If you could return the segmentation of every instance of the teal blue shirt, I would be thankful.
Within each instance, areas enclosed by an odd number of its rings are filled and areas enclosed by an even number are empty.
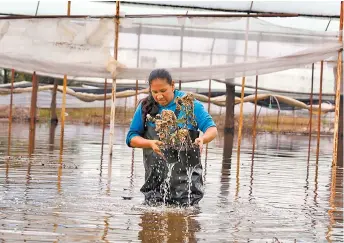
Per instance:
[[[194,104],[194,109],[195,119],[197,126],[195,127],[190,124],[188,128],[195,130],[199,130],[205,133],[208,128],[216,126],[211,116],[205,109],[202,103],[195,99]],[[132,139],[136,136],[143,136],[144,132],[144,128],[145,124],[142,118],[142,107],[141,102],[137,108],[131,122],[129,130],[127,134],[126,142],[129,147]],[[176,90],[174,92],[174,99],[168,105],[164,106],[159,105],[159,115],[164,110],[172,110],[174,113],[176,108],[175,97],[183,97],[186,93],[182,91]],[[148,122],[146,126],[156,126],[152,123]],[[183,116],[182,112],[180,112],[180,116]]]

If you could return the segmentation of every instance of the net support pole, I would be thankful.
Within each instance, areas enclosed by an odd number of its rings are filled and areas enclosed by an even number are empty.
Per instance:
[[[257,125],[257,104],[258,86],[258,79],[259,79],[258,75],[256,75],[255,84],[255,95],[254,112],[254,120],[253,125],[252,142],[252,162],[253,162],[255,150],[256,138],[257,131],[256,133]],[[257,44],[257,58],[259,58],[260,41],[258,39]]]
[[[64,134],[65,114],[66,100],[67,80],[67,75],[65,74],[63,79],[63,83],[62,102],[60,118],[61,122],[60,142],[59,161],[58,174],[57,183],[57,187],[58,193],[61,193],[61,180],[62,176],[63,158],[63,154],[64,138]],[[70,16],[71,6],[71,1],[68,1],[67,8],[67,16]]]
[[[137,68],[139,67],[140,59],[139,60],[140,56],[140,52],[141,36],[141,30],[142,28],[140,24],[139,29],[138,35],[137,50]],[[136,86],[135,103],[135,108],[137,107],[138,101],[138,80],[136,80]]]
[[[9,119],[9,130],[11,130],[12,121],[13,109],[13,93],[14,83],[15,75],[15,71],[13,68],[11,71],[11,89],[10,102]]]
[[[104,137],[105,133],[105,126],[106,120],[105,122],[106,116],[106,103],[107,87],[107,80],[105,77],[104,88],[104,97],[103,108],[102,127],[102,145],[101,150],[103,154]]]
[[[51,113],[50,118],[50,122],[53,124],[57,124],[58,122],[58,120],[56,110],[56,100],[58,84],[58,79],[54,78],[54,86],[52,92],[52,97],[50,111]]]
[[[209,80],[208,95],[208,113],[210,113],[210,109],[211,101],[210,103],[211,95],[211,84],[212,80],[210,78]],[[215,40],[217,39],[214,38],[212,43],[210,55],[210,65],[212,65],[213,59],[213,51],[215,43]]]
[[[183,51],[184,47],[183,49],[184,41],[184,26],[182,26],[181,31],[180,47],[180,68],[182,67],[183,59]],[[179,80],[179,90],[181,90],[181,80]]]
[[[33,152],[34,148],[35,136],[36,114],[37,101],[38,85],[36,73],[35,71],[32,76],[32,93],[31,98],[30,117],[30,122],[29,141],[29,155],[30,157]]]
[[[10,103],[9,118],[8,135],[8,155],[10,154],[11,140],[12,120],[13,120],[12,115],[13,117],[13,93],[14,83],[15,75],[15,71],[13,68],[11,71],[11,88]]]
[[[344,106],[343,105],[340,101],[341,91],[342,85],[343,85],[341,81],[342,79],[342,64],[343,66],[342,57],[343,52],[341,49],[338,54],[337,65],[336,85],[335,96],[335,110],[334,131],[334,143],[332,166],[335,167],[337,166],[338,153],[343,149],[339,147],[339,140],[344,138],[343,137],[343,124],[339,124],[340,116],[340,106]],[[343,1],[341,1],[340,20],[340,36],[339,40],[342,44],[343,38],[342,36],[343,32],[343,10],[344,6]],[[341,130],[341,134],[340,135],[339,130]],[[341,138],[338,137],[341,136]]]
[[[60,144],[62,148],[59,148],[63,150],[63,143],[65,119],[66,102],[66,98],[67,82],[67,76],[65,73],[63,80],[63,87],[62,102],[60,118],[61,120],[61,125]],[[67,16],[70,16],[71,6],[71,1],[68,1],[67,10]]]
[[[114,135],[115,112],[116,92],[116,79],[113,79],[112,82],[112,100],[111,107],[110,122],[110,126],[109,145],[109,155],[112,156],[113,143]],[[115,32],[114,55],[114,59],[116,59],[117,61],[118,53],[118,46],[119,26],[119,18],[120,2],[117,0],[116,3],[116,9],[115,28]]]
[[[321,106],[322,100],[322,92],[323,74],[323,61],[321,61],[320,74],[320,79],[319,96],[318,114],[317,135],[317,140],[316,157],[317,159],[315,160],[318,160],[319,154],[320,139],[321,125],[321,110],[322,104]]]
[[[309,136],[308,153],[308,161],[309,163],[310,155],[311,140],[312,136],[312,127],[313,109],[313,97],[314,79],[314,63],[312,63],[312,68],[311,85],[311,90],[310,101],[309,122]]]
[[[243,75],[242,80],[241,94],[240,109],[239,125],[238,132],[238,138],[237,157],[237,165],[239,168],[240,164],[240,150],[242,134],[243,120],[243,113],[244,95],[245,83],[246,77],[244,76]],[[248,40],[249,22],[249,18],[247,18],[246,26],[245,41],[245,47],[244,56],[245,62],[247,58]]]

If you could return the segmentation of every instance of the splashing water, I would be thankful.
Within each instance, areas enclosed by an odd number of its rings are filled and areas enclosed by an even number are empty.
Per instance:
[[[168,168],[167,178],[165,179],[164,188],[164,195],[163,200],[164,204],[166,204],[166,200],[168,193],[170,190],[170,182],[172,174],[173,167],[174,167],[176,163],[166,163],[166,164]]]
[[[188,206],[190,206],[191,202],[191,189],[192,179],[192,175],[194,171],[194,167],[189,167],[187,168],[188,184]]]

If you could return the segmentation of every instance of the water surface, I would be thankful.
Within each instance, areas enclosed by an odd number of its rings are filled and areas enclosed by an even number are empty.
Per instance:
[[[104,151],[102,155],[102,128],[97,126],[66,125],[62,152],[60,152],[60,125],[55,128],[45,124],[37,124],[34,144],[29,141],[29,124],[13,124],[10,150],[8,150],[8,124],[3,122],[0,127],[0,242],[200,242],[295,242],[343,242],[343,170],[340,166],[335,170],[331,167],[332,153],[332,137],[321,137],[320,156],[316,159],[316,141],[314,137],[308,161],[308,136],[260,134],[257,138],[257,147],[252,161],[252,142],[250,136],[242,138],[240,161],[237,165],[236,138],[232,158],[229,158],[229,151],[223,151],[223,139],[221,135],[204,150],[202,156],[205,186],[205,196],[198,208],[181,209],[161,207],[153,208],[142,205],[143,197],[139,190],[144,181],[144,170],[141,150],[128,148],[125,144],[125,137],[128,127],[116,126],[112,163],[109,163],[108,148],[108,140],[109,129],[106,129]]]

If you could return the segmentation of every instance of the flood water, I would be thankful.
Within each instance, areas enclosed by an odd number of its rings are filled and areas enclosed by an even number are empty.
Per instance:
[[[316,161],[316,138],[313,138],[309,161],[308,157],[308,136],[262,134],[258,135],[254,161],[252,158],[252,144],[250,136],[243,138],[241,147],[240,168],[237,167],[236,138],[232,158],[223,158],[223,139],[221,135],[202,152],[205,187],[205,195],[198,208],[188,208],[184,209],[143,206],[143,196],[139,191],[144,181],[144,170],[141,150],[128,148],[125,144],[125,137],[128,127],[116,127],[112,163],[109,163],[108,148],[108,127],[106,131],[104,153],[101,153],[102,127],[66,124],[62,154],[60,151],[60,125],[55,129],[46,124],[37,124],[35,144],[29,142],[29,124],[13,123],[10,152],[8,149],[8,123],[1,122],[0,130],[0,242],[180,242],[343,242],[343,168],[332,169],[331,165],[332,157],[332,137],[322,137],[320,143],[320,158]]]

